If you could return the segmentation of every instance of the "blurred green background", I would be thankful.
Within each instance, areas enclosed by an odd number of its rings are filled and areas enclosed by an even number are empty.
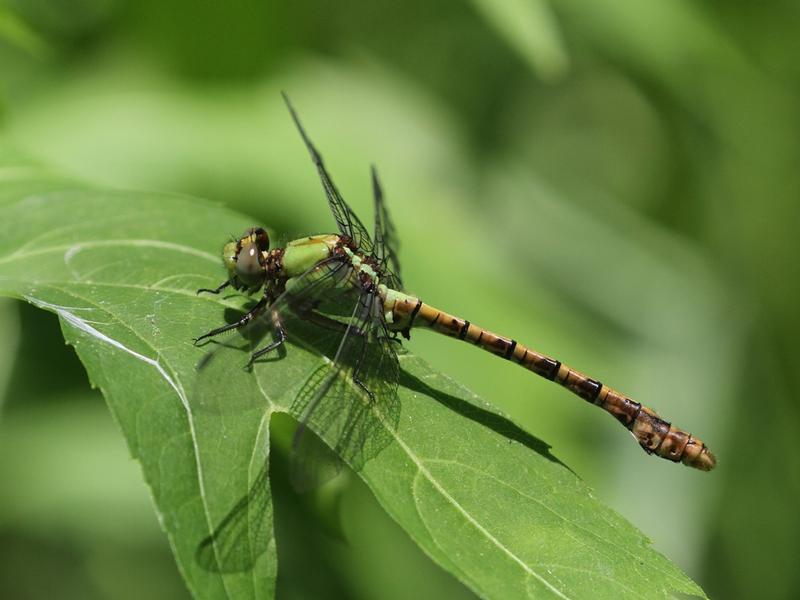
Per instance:
[[[786,0],[768,3],[608,0],[425,2],[318,2],[102,0],[1,0],[0,5],[0,128],[10,142],[63,171],[112,186],[185,192],[229,204],[289,237],[333,229],[319,182],[278,95],[287,89],[345,196],[370,221],[369,163],[377,163],[401,238],[405,280],[410,291],[443,308],[528,343],[647,403],[709,443],[721,462],[709,475],[645,457],[614,421],[555,387],[472,348],[420,332],[409,348],[492,402],[544,441],[608,503],[641,529],[715,598],[796,598],[800,593],[800,452],[797,447],[800,316],[800,4]],[[186,595],[138,472],[98,393],[91,391],[73,351],[64,346],[55,316],[6,300],[0,304],[0,598],[178,598]],[[373,502],[366,488],[353,477],[340,485],[341,534],[327,524],[311,501],[275,485],[280,598],[470,598],[472,593],[431,563]],[[207,244],[212,251],[232,232],[223,232]],[[285,482],[280,459],[272,476]]]

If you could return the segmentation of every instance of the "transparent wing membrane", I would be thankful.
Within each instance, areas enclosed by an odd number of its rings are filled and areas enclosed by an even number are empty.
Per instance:
[[[310,307],[319,302],[324,292],[334,289],[350,276],[352,268],[348,263],[338,259],[328,259],[318,263],[293,281],[291,288],[282,292],[275,301],[270,304],[248,323],[238,329],[238,336],[232,331],[225,334],[223,342],[219,336],[210,339],[208,343],[214,346],[199,362],[197,367],[201,377],[206,378],[205,372],[218,353],[226,349],[236,349],[241,351],[254,350],[264,344],[269,333],[275,329],[272,320],[272,312],[277,310],[279,314],[284,316],[293,308],[299,313],[303,312],[304,307]],[[345,289],[340,293],[346,293]]]
[[[300,422],[293,445],[292,468],[293,483],[300,490],[308,489],[322,482],[337,471],[330,468],[330,460],[320,460],[319,448],[313,436],[308,435],[309,429],[316,433],[338,456],[356,470],[388,444],[399,419],[399,406],[397,398],[397,384],[399,377],[399,363],[381,319],[380,300],[376,294],[367,292],[360,295],[353,306],[343,335],[334,355],[316,369],[303,384],[292,405],[291,412]]]
[[[373,166],[371,170],[373,187],[375,217],[374,240],[374,250],[373,254],[381,266],[388,286],[394,289],[403,289],[400,266],[397,251],[399,244],[394,226],[384,202],[382,187],[379,180],[376,168]]]
[[[365,227],[357,216],[343,199],[324,165],[322,157],[308,137],[287,95],[283,92],[283,97],[294,122],[306,146],[317,169],[332,212],[340,233],[349,236],[364,253],[372,253],[372,241]]]

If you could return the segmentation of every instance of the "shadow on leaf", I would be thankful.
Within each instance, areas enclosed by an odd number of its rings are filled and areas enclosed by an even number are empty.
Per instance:
[[[550,446],[543,441],[524,430],[503,415],[470,403],[465,400],[434,388],[409,373],[405,369],[401,371],[400,386],[424,395],[436,401],[456,413],[477,423],[493,431],[506,438],[517,442],[536,452],[545,458],[566,468],[571,471],[568,466],[563,463],[550,452]]]
[[[244,572],[252,569],[257,559],[268,550],[270,541],[267,526],[272,517],[272,507],[268,483],[268,465],[266,461],[246,495],[239,500],[230,511],[220,522],[212,534],[201,541],[196,551],[196,560],[201,567],[209,572],[228,573]]]

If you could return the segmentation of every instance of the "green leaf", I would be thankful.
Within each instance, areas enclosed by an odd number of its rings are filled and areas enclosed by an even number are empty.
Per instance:
[[[252,224],[248,218],[201,200],[181,196],[97,189],[47,172],[0,148],[0,291],[58,314],[66,340],[75,347],[94,385],[101,389],[152,492],[155,506],[179,567],[192,593],[199,598],[270,598],[274,594],[277,560],[266,466],[269,456],[269,422],[273,413],[288,412],[297,390],[322,361],[305,339],[292,338],[284,357],[257,365],[252,374],[242,369],[247,355],[233,350],[217,352],[211,363],[214,376],[198,379],[196,367],[207,351],[193,346],[190,339],[224,321],[225,312],[241,311],[247,300],[238,296],[196,296],[195,289],[217,284],[225,277],[217,252],[227,238]],[[387,432],[392,441],[358,472],[379,502],[429,556],[483,597],[629,598],[666,597],[673,591],[703,596],[703,591],[663,556],[652,550],[646,537],[597,500],[577,476],[555,458],[544,443],[521,430],[474,395],[410,354],[401,354],[400,426]]]

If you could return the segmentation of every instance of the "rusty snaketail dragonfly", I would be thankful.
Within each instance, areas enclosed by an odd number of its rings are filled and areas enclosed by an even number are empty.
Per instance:
[[[587,402],[605,410],[627,428],[645,452],[704,471],[713,469],[717,460],[700,439],[666,421],[653,410],[598,381],[511,338],[490,331],[470,321],[434,307],[404,291],[397,251],[398,241],[384,201],[382,189],[374,166],[371,170],[375,212],[374,238],[342,197],[326,169],[321,156],[308,137],[288,97],[284,94],[286,105],[319,174],[338,232],[300,238],[271,249],[267,232],[260,227],[249,229],[239,238],[224,245],[222,257],[228,278],[216,288],[197,291],[216,294],[227,288],[250,294],[262,292],[256,304],[235,322],[213,329],[195,340],[195,344],[260,319],[272,328],[274,341],[252,353],[248,366],[282,346],[290,334],[285,322],[290,316],[336,333],[331,365],[311,378],[313,386],[305,386],[298,396],[297,414],[302,418],[294,440],[300,439],[310,422],[316,431],[326,430],[335,441],[334,452],[351,465],[364,455],[362,445],[370,443],[366,431],[373,411],[382,416],[381,421],[396,424],[399,413],[397,391],[400,369],[395,346],[415,329],[426,329],[464,341],[560,385]]]

